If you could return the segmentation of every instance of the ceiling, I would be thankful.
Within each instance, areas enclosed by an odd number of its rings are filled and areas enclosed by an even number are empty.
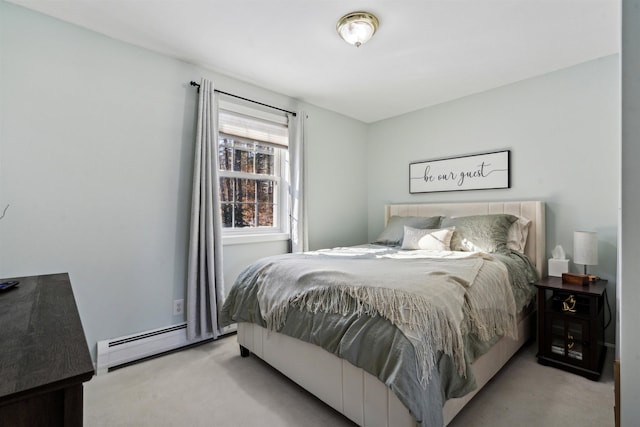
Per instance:
[[[231,0],[7,0],[14,3],[139,46],[153,50],[368,123],[395,116],[532,77],[619,52],[620,38],[620,0]],[[378,16],[381,26],[370,42],[357,49],[339,39],[334,25],[343,14],[364,9]]]

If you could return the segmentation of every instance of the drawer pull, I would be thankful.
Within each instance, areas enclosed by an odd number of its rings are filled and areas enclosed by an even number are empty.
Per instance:
[[[575,344],[574,337],[570,334],[568,334],[568,340],[570,340],[570,342],[567,346],[568,351],[569,350],[572,350],[574,348]]]
[[[575,313],[576,311],[575,307],[576,305],[576,300],[573,295],[569,295],[569,297],[564,300],[562,304],[562,309],[564,312],[568,312]]]

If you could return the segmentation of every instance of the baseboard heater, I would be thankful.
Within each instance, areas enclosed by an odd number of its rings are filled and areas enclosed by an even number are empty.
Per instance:
[[[103,374],[116,367],[149,357],[190,345],[195,343],[187,340],[186,327],[186,323],[175,325],[126,336],[110,340],[97,341],[97,354],[96,371],[98,375]]]
[[[183,323],[126,336],[115,339],[98,341],[97,346],[96,372],[98,376],[111,370],[142,359],[157,355],[212,339],[213,335],[203,337],[197,340],[188,341],[186,331],[187,323]],[[237,331],[237,325],[233,324],[219,330],[219,337]]]

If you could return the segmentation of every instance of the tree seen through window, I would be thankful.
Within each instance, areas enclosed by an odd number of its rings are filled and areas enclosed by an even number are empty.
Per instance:
[[[220,193],[223,227],[230,229],[252,227],[277,227],[278,190],[279,177],[276,173],[277,153],[278,149],[266,144],[238,139],[221,134],[219,141]]]

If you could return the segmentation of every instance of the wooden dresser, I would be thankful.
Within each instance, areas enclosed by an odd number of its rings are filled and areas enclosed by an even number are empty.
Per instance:
[[[0,292],[0,426],[48,426],[81,426],[83,422],[83,382],[89,381],[95,373],[72,290],[68,274],[59,274],[1,279],[5,280],[20,280],[20,285],[13,289]]]

